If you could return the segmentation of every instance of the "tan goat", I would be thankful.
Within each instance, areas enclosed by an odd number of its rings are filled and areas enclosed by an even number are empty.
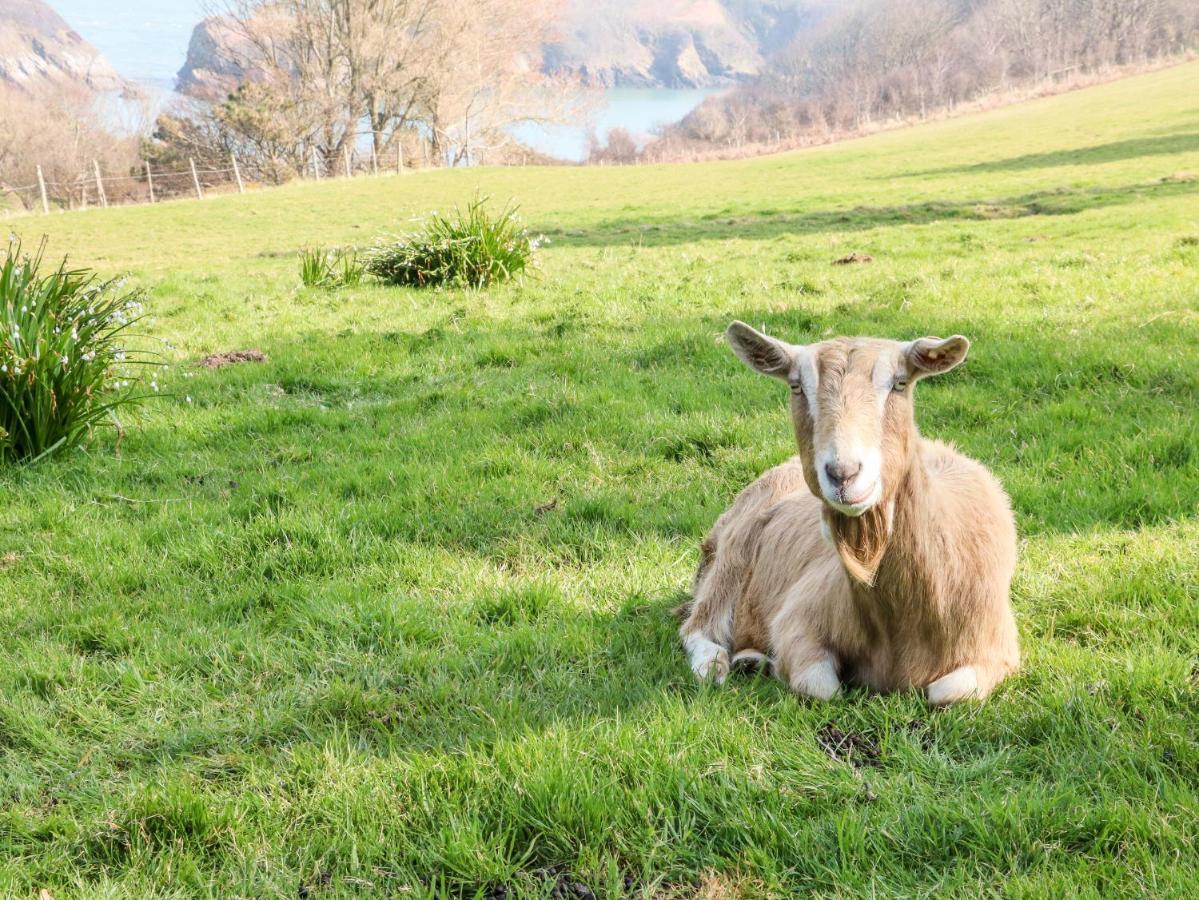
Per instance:
[[[787,382],[799,455],[772,469],[740,493],[703,543],[691,609],[680,631],[696,676],[722,681],[731,668],[768,665],[799,694],[828,701],[845,681],[883,692],[923,688],[930,703],[939,705],[985,695],[1018,665],[1017,634],[1007,594],[1016,560],[1015,526],[1008,498],[995,478],[983,466],[942,443],[921,438],[914,423],[912,393],[919,378],[948,371],[964,361],[970,344],[965,337],[924,338],[908,343],[866,338],[836,339],[805,346],[789,345],[735,321],[726,333],[734,351],[751,368]]]

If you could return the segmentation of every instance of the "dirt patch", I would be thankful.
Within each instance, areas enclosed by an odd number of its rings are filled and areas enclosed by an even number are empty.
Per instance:
[[[590,887],[569,873],[556,866],[535,870],[532,874],[536,880],[547,886],[552,885],[548,896],[554,900],[595,900],[595,893]],[[526,894],[516,887],[505,885],[496,885],[485,890],[481,895],[488,900],[513,900]],[[626,892],[630,895],[636,892],[638,885],[631,876],[625,876],[624,883]]]
[[[261,363],[267,361],[267,357],[261,350],[255,349],[232,351],[213,354],[205,357],[199,361],[198,365],[205,368],[218,369],[231,365],[243,363]]]
[[[868,254],[854,252],[833,261],[833,265],[846,265],[860,263],[866,263],[873,262],[874,258]]]
[[[880,751],[877,741],[871,736],[862,732],[843,732],[834,725],[830,724],[823,727],[817,734],[817,741],[825,752],[834,760],[850,764],[855,768],[861,768],[867,766],[876,767],[880,765]]]

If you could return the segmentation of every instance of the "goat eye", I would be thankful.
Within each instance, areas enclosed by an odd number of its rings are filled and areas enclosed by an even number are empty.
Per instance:
[[[802,392],[802,386],[800,382],[796,381],[789,381],[789,386],[791,391],[797,394]]]
[[[893,384],[893,390],[898,393],[902,393],[906,388],[908,384],[907,379],[897,378]]]

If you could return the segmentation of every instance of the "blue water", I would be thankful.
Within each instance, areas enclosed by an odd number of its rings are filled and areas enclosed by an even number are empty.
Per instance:
[[[184,61],[192,29],[205,15],[206,0],[120,0],[105,2],[94,0],[49,0],[50,5],[78,32],[104,54],[122,75],[129,79],[161,89],[171,89],[175,76]]]
[[[550,126],[525,125],[514,129],[516,137],[533,148],[562,159],[582,160],[587,154],[588,135],[593,132],[602,140],[610,128],[621,127],[627,129],[639,144],[644,144],[658,127],[679,121],[707,97],[720,91],[713,89],[639,89],[617,88],[604,91],[605,104],[589,122],[582,125]]]
[[[52,6],[86,39],[99,49],[124,77],[149,87],[151,98],[164,103],[173,87],[175,75],[184,62],[192,29],[206,14],[206,0],[121,0],[105,2],[94,0],[50,0]],[[554,127],[524,126],[515,129],[516,137],[536,149],[562,159],[581,160],[586,154],[588,135],[593,131],[601,137],[612,127],[626,127],[642,144],[657,127],[680,120],[714,90],[614,89],[605,92],[605,103],[586,124]]]

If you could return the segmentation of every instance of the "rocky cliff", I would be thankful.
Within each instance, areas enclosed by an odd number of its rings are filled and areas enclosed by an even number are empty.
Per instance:
[[[98,91],[120,90],[125,82],[99,52],[74,31],[51,7],[41,0],[0,0],[0,83],[28,91],[72,85],[79,85]]]
[[[594,84],[612,87],[701,87],[725,85],[750,78],[759,72],[765,57],[791,39],[829,0],[570,0],[557,38],[543,49],[545,70],[577,74]],[[195,26],[186,62],[177,76],[180,91],[212,100],[229,92],[243,74],[233,34],[221,19],[209,18]]]
[[[793,38],[815,4],[801,0],[570,0],[558,40],[545,48],[546,69],[576,73],[597,84],[612,87],[702,87],[724,85],[750,78],[759,72],[765,57]]]
[[[252,50],[244,39],[222,17],[208,17],[195,27],[191,36],[186,59],[177,76],[177,90],[181,93],[207,100],[222,100],[233,91],[245,76],[243,63],[252,56]]]

